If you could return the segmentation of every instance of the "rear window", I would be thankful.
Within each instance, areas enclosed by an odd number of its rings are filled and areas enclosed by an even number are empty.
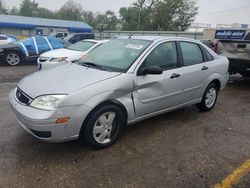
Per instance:
[[[81,41],[74,44],[69,46],[68,49],[80,51],[85,51],[89,49],[96,44],[95,42],[87,41]]]

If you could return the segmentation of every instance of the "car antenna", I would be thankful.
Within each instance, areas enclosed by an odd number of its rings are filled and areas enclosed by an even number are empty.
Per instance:
[[[131,39],[131,37],[135,35],[135,32],[132,33],[131,32],[128,38]]]

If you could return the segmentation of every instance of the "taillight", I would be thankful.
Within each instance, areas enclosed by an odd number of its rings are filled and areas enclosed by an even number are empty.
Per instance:
[[[214,43],[214,50],[218,55],[218,42],[216,40]]]

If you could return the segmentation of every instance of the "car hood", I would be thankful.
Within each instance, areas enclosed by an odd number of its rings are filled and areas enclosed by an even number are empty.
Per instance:
[[[9,44],[2,44],[0,45],[0,49],[8,49],[11,48],[9,49],[17,48],[19,47],[15,44],[11,43]]]
[[[71,64],[66,64],[55,68],[43,71],[36,72],[24,78],[19,82],[18,87],[24,92],[31,97],[34,98],[41,95],[52,94],[69,94],[80,89],[113,77],[120,75],[122,73],[104,71],[96,69],[90,68],[85,67],[74,63],[69,63]]]
[[[46,52],[42,54],[41,53],[41,57],[51,58],[55,58],[68,57],[69,58],[82,56],[86,53],[82,51],[79,51],[67,49],[63,48],[65,49],[58,49]]]

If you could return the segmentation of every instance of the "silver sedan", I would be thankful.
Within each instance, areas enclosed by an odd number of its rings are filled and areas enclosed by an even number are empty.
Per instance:
[[[9,93],[9,100],[12,108],[21,126],[29,133],[39,139],[50,142],[59,142],[82,138],[90,146],[96,148],[103,148],[109,146],[115,142],[121,134],[124,127],[128,124],[132,124],[150,117],[158,115],[188,105],[196,104],[201,111],[210,111],[215,105],[219,91],[225,87],[228,80],[228,60],[224,57],[219,56],[199,41],[183,38],[174,38],[154,36],[133,36],[113,39],[92,51],[79,62],[63,65],[49,70],[34,73],[22,79],[17,86]]]

